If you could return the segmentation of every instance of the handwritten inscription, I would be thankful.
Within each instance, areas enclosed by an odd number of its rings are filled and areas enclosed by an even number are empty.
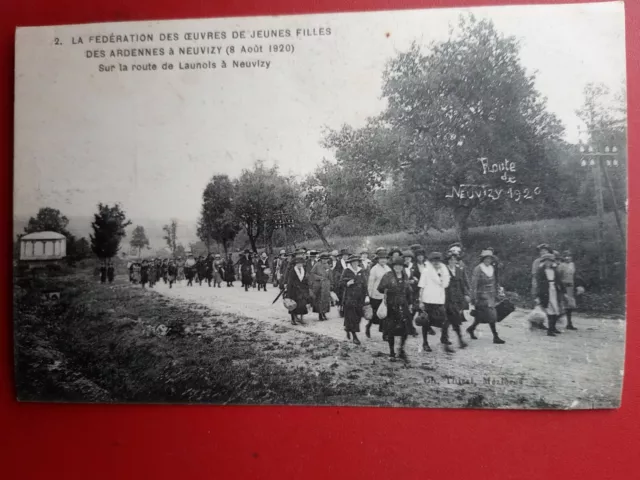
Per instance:
[[[488,158],[483,157],[478,159],[481,170],[481,175],[488,179],[492,178],[495,184],[482,183],[478,184],[461,184],[452,187],[445,193],[445,198],[452,199],[460,199],[497,201],[503,199],[517,202],[533,199],[542,193],[542,189],[538,186],[529,187],[529,186],[516,187],[517,180],[516,176],[517,170],[517,163],[506,159],[500,162],[490,162]]]

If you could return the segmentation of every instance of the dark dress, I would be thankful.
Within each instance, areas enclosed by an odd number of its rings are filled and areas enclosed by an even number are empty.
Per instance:
[[[288,298],[296,302],[296,309],[295,309],[289,313],[300,315],[308,314],[307,305],[310,301],[309,288],[309,276],[305,269],[305,273],[301,281],[295,269],[292,266],[289,270],[286,286],[285,298]]]
[[[224,263],[224,278],[225,282],[234,282],[235,280],[235,274],[234,263],[232,259],[227,259]]]
[[[264,271],[269,268],[269,263],[268,259],[260,259],[257,264],[256,280],[259,285],[266,285],[268,281],[268,275]]]
[[[147,283],[149,282],[149,266],[147,265],[142,265],[140,269],[140,273],[141,283],[143,286]]]
[[[203,280],[206,280],[207,268],[207,266],[205,260],[199,260],[196,264],[196,269],[198,277],[198,282],[201,284]]]
[[[466,321],[463,312],[468,306],[465,296],[469,296],[469,285],[464,270],[457,266],[452,269],[448,266],[450,274],[450,282],[445,291],[445,306],[448,322],[453,325],[458,325]]]
[[[386,273],[381,280],[377,290],[381,293],[386,293],[387,317],[384,322],[384,333],[390,336],[407,336],[407,319],[411,318],[410,306],[413,301],[413,289],[405,272],[403,271],[399,279],[395,272],[391,271]]]
[[[357,274],[349,268],[346,268],[342,274],[340,282],[340,288],[343,292],[344,326],[347,332],[360,332],[360,323],[363,316],[363,310],[365,299],[367,295],[367,286],[364,273],[361,269]],[[346,284],[352,280],[355,282],[349,286]]]
[[[107,267],[107,278],[109,283],[112,283],[114,279],[114,273],[115,273],[113,264]]]
[[[317,262],[312,269],[310,274],[311,288],[313,300],[313,311],[316,313],[320,313],[324,314],[329,312],[331,303],[331,298],[330,294],[331,288],[331,271],[328,266],[323,265],[322,262]]]
[[[242,256],[238,262],[240,269],[241,281],[243,286],[251,286],[253,282],[252,274],[253,270],[253,263],[251,259],[246,257],[247,256]]]

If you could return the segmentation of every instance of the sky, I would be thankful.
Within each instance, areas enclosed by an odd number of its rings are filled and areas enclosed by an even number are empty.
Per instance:
[[[338,128],[344,123],[359,127],[385,107],[381,95],[381,74],[388,59],[407,49],[413,40],[426,47],[433,41],[444,41],[461,13],[472,12],[479,18],[490,18],[502,34],[515,36],[521,41],[521,61],[529,73],[537,72],[536,88],[548,99],[548,108],[564,122],[567,141],[578,141],[580,123],[574,111],[581,106],[583,87],[590,82],[602,82],[617,91],[625,83],[624,17],[622,2],[604,4],[498,7],[243,18],[120,23],[19,29],[16,34],[15,163],[14,216],[31,216],[42,206],[58,208],[67,216],[90,216],[98,203],[120,202],[134,223],[150,218],[196,220],[200,208],[202,191],[213,174],[227,174],[234,177],[260,159],[279,166],[283,173],[302,175],[310,173],[323,158],[333,158],[320,144],[324,128]],[[269,43],[292,43],[296,53],[265,54],[246,58],[271,60],[270,69],[235,69],[154,71],[98,73],[98,64],[114,64],[114,60],[85,58],[85,49],[117,48],[135,45],[72,45],[72,37],[114,33],[119,34],[177,32],[182,38],[185,32],[311,28],[331,27],[332,35],[259,41],[265,49]],[[255,45],[255,40],[228,40],[222,41],[155,43],[150,46]],[[196,58],[173,57],[174,62],[231,59],[212,56]],[[167,61],[167,57],[136,59],[139,64]],[[63,45],[53,45],[57,36]]]

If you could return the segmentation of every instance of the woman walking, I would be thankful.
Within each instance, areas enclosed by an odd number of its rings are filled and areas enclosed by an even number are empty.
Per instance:
[[[145,286],[149,281],[149,264],[148,262],[145,258],[142,262],[140,269],[140,282],[142,286],[142,288],[145,288]]]
[[[580,277],[576,274],[576,269],[571,251],[567,251],[563,252],[562,261],[557,267],[557,271],[559,282],[564,286],[565,292],[565,312],[567,320],[566,330],[578,330],[572,323],[572,312],[577,308],[576,299],[576,287],[579,289],[584,289],[584,283]]]
[[[251,258],[251,253],[247,248],[243,255],[238,262],[239,266],[239,270],[242,286],[245,290],[246,293],[252,285],[254,276],[254,267],[253,262]]]
[[[463,312],[470,302],[469,291],[469,286],[463,270],[459,265],[459,258],[455,251],[450,250],[447,254],[447,266],[450,276],[449,286],[445,289],[445,299],[446,321],[442,329],[441,338],[441,343],[444,344],[445,351],[449,353],[454,351],[451,349],[448,334],[449,325],[453,328],[458,338],[459,348],[463,349],[468,346],[463,340],[460,327],[464,320],[464,316]]]
[[[172,258],[168,263],[167,272],[169,287],[170,288],[172,288],[172,285],[176,282],[177,278],[178,268],[174,260]]]
[[[324,252],[319,255],[319,261],[312,267],[310,275],[311,288],[313,303],[313,309],[314,313],[318,313],[318,317],[319,321],[323,321],[327,320],[326,314],[329,312],[331,304],[331,271],[329,265],[329,254]]]
[[[498,294],[500,290],[494,265],[496,258],[491,250],[483,250],[480,255],[481,262],[474,268],[470,287],[471,297],[471,301],[475,306],[475,316],[474,323],[466,330],[472,339],[478,339],[475,335],[475,330],[480,323],[488,323],[492,332],[494,344],[502,344],[506,343],[498,335],[496,327],[497,319],[496,307]]]
[[[185,277],[187,281],[187,286],[193,286],[193,280],[195,276],[196,272],[196,261],[192,253],[189,253],[186,260],[184,265],[184,269]]]
[[[557,320],[562,313],[562,300],[566,289],[560,280],[555,265],[555,258],[553,254],[548,253],[540,256],[540,265],[536,274],[536,286],[535,299],[536,305],[540,305],[544,309],[548,319],[548,323],[547,336],[555,336],[561,333],[556,327]]]
[[[305,257],[296,257],[293,262],[293,266],[289,270],[284,297],[293,300],[296,304],[296,308],[290,311],[292,325],[304,324],[303,316],[308,313],[307,306],[309,302],[309,276],[304,267],[305,261]]]
[[[232,287],[235,280],[235,265],[232,258],[232,254],[228,252],[227,259],[224,263],[224,277],[227,287]]]
[[[383,333],[383,340],[387,341],[387,336],[383,325],[384,321],[378,318],[377,311],[381,304],[384,298],[384,294],[378,290],[381,281],[384,276],[391,271],[390,267],[387,265],[388,256],[385,250],[378,250],[376,253],[376,263],[371,269],[368,280],[368,292],[370,299],[370,303],[373,311],[373,315],[372,319],[368,321],[365,331],[367,338],[371,338],[370,331],[372,324],[376,324],[379,325],[379,331]]]
[[[214,288],[216,287],[221,288],[222,280],[224,276],[224,267],[222,259],[220,254],[215,254],[214,259],[212,264],[213,270],[213,283]]]
[[[359,268],[360,258],[354,254],[347,258],[347,267],[342,274],[340,284],[344,293],[344,300],[343,304],[344,312],[344,327],[347,334],[347,338],[352,337],[355,344],[360,345],[360,341],[357,336],[360,330],[360,323],[363,316],[363,307],[369,300],[367,293],[367,287],[365,277],[363,271]]]
[[[432,252],[429,255],[423,271],[418,285],[420,289],[420,307],[422,311],[426,313],[428,320],[427,324],[422,326],[423,350],[427,352],[432,351],[428,343],[428,337],[432,326],[438,326],[444,328],[446,321],[446,316],[445,303],[446,297],[445,290],[449,286],[450,278],[449,271],[443,264],[443,255],[439,252]]]
[[[256,266],[256,279],[258,291],[262,289],[266,292],[266,286],[269,278],[269,263],[268,256],[266,252],[262,252]]]
[[[405,345],[408,333],[408,319],[411,319],[413,298],[411,284],[404,270],[406,264],[402,258],[396,258],[392,265],[392,271],[386,273],[381,280],[377,289],[379,293],[383,294],[385,299],[388,310],[387,318],[385,320],[385,331],[390,351],[390,360],[395,360],[395,338],[400,337],[400,343],[399,358],[406,360]]]

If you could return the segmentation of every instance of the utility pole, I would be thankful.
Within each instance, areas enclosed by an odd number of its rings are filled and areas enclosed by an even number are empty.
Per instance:
[[[614,191],[608,174],[607,167],[618,167],[617,152],[617,147],[606,146],[602,149],[594,148],[591,144],[587,147],[580,145],[580,152],[582,155],[581,166],[591,168],[593,172],[598,220],[598,226],[596,230],[596,236],[599,255],[598,268],[600,281],[607,279],[608,267],[604,250],[604,240],[603,238],[605,229],[604,218],[603,181],[603,176],[605,178],[612,198],[616,220],[621,239],[624,247],[625,245],[625,236],[621,220],[617,208],[617,204]]]

